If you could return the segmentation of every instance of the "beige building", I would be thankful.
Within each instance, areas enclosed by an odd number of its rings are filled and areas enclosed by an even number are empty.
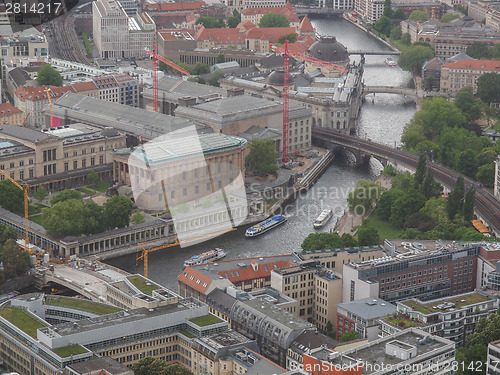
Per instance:
[[[0,106],[0,125],[21,125],[24,119],[24,115],[23,111],[17,108],[9,103],[2,103]]]
[[[377,20],[378,21],[383,14],[384,6],[385,3],[384,0],[354,0],[354,10],[359,13],[359,14],[366,22],[374,24]]]
[[[486,73],[500,73],[500,61],[464,59],[453,62],[446,63],[441,67],[440,88],[440,92],[448,93],[453,96],[461,89],[466,86],[472,86],[474,93],[477,93],[477,79],[482,75]]]
[[[93,3],[93,38],[101,58],[117,58],[146,57],[145,47],[152,52],[154,39],[156,32],[156,27],[153,21],[147,13],[138,13],[134,16],[128,16],[118,0],[98,0]]]
[[[271,271],[271,287],[288,296],[297,300],[298,304],[296,315],[314,324],[321,330],[326,331],[326,326],[329,321],[335,327],[336,320],[336,305],[342,301],[342,279],[341,275],[332,271],[324,270],[318,268],[319,264],[317,261],[302,262],[295,266]]]
[[[0,150],[1,159],[0,168],[5,171],[13,178],[27,181],[33,191],[42,183],[48,191],[58,190],[83,184],[90,169],[94,169],[99,175],[101,179],[111,179],[110,166],[112,160],[111,156],[113,149],[124,147],[126,142],[125,136],[114,129],[107,129],[103,130],[80,124],[74,124],[43,131],[14,126],[1,128],[0,136],[4,141]],[[71,171],[71,176],[67,173]],[[3,174],[0,179],[4,179]]]
[[[48,43],[44,35],[32,35],[28,36],[19,36],[2,38],[0,41],[0,56],[2,59],[10,57],[32,57],[43,58],[48,56]]]

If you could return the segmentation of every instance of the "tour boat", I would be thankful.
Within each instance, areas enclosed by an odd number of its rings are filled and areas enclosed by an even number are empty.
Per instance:
[[[385,62],[387,65],[393,67],[391,66],[395,66],[398,64],[390,57],[388,57],[385,61]]]
[[[331,209],[325,208],[327,209],[324,209],[315,221],[314,223],[314,227],[315,229],[319,229],[323,227],[330,219],[333,215],[333,210]]]
[[[245,234],[246,237],[254,237],[260,235],[273,228],[278,226],[283,223],[286,222],[286,217],[285,217],[281,215],[276,215],[249,228],[247,230]]]
[[[216,248],[213,250],[211,250],[207,252],[199,254],[192,257],[184,262],[184,267],[196,265],[213,262],[226,256],[226,252],[222,249],[220,248]]]

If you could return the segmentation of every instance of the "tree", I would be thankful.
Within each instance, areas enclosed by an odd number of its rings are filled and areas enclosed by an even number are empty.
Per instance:
[[[355,190],[350,193],[347,200],[350,210],[355,213],[364,215],[366,212],[372,208],[374,204],[379,198],[384,190],[379,183],[363,179],[357,181]],[[362,213],[358,210],[362,208]]]
[[[432,91],[434,87],[436,79],[435,79],[433,75],[429,75],[425,80],[423,86],[424,84],[424,90],[428,91]]]
[[[0,248],[7,240],[11,239],[15,241],[16,239],[17,241],[17,231],[12,227],[2,224],[0,224]]]
[[[99,180],[99,176],[95,171],[94,169],[91,169],[87,175],[87,182],[90,184],[94,184]]]
[[[488,103],[496,102],[500,101],[500,75],[496,72],[482,74],[477,80],[477,94],[482,101]]]
[[[462,111],[468,122],[470,122],[479,119],[481,116],[481,108],[480,103],[476,100],[474,95],[472,86],[468,85],[459,90],[455,96],[454,105]]]
[[[460,19],[461,18],[459,14],[455,13],[447,13],[441,17],[440,22],[446,23],[456,19]]]
[[[447,209],[449,219],[452,220],[454,219],[456,214],[462,214],[463,210],[464,196],[464,180],[463,176],[459,176],[456,181],[455,186],[453,190],[449,195]]]
[[[489,104],[487,103],[481,102],[480,107],[481,105],[481,110],[486,118],[487,118],[488,128],[490,125],[491,119],[496,117],[497,114],[495,109]],[[498,44],[499,46],[500,44],[500,43]]]
[[[385,0],[383,15],[389,18],[393,18],[394,12],[392,8],[391,0]]]
[[[390,39],[393,40],[400,40],[402,36],[402,31],[400,26],[395,26],[397,27],[392,28],[390,34]]]
[[[357,246],[357,242],[351,234],[347,233],[343,233],[341,237],[342,243],[342,245],[344,248],[353,247]]]
[[[62,77],[58,71],[53,67],[49,64],[46,64],[39,69],[37,76],[37,81],[40,86],[50,85],[59,87],[62,86]]]
[[[407,194],[397,199],[392,206],[391,211],[390,221],[394,226],[398,227],[402,227],[410,215],[420,210],[426,204],[426,199],[424,195],[414,189],[410,189]]]
[[[79,191],[71,189],[66,189],[56,194],[56,196],[52,198],[51,202],[51,205],[54,205],[59,202],[65,201],[71,199],[81,200],[81,194]]]
[[[392,26],[392,19],[386,16],[382,16],[375,24],[374,27],[379,33],[385,35],[385,36],[389,36],[391,32]]]
[[[420,75],[423,63],[427,60],[433,59],[434,55],[434,51],[430,47],[418,45],[413,45],[402,52],[398,61],[398,65],[400,65],[403,69]]]
[[[133,205],[132,201],[128,198],[123,196],[114,196],[107,201],[104,206],[104,213],[108,229],[120,228],[125,227],[129,225],[130,217],[132,210]]]
[[[339,248],[343,247],[343,242],[341,238],[337,233],[332,233],[323,232],[319,233],[312,233],[307,236],[302,243],[301,246],[304,251],[309,251],[318,250]]]
[[[297,34],[295,33],[288,33],[290,34],[283,35],[279,37],[278,43],[283,44],[285,43],[285,40],[288,40],[288,42],[293,43],[295,43],[297,39]]]
[[[404,33],[401,37],[401,42],[404,44],[409,46],[411,43],[411,37],[409,33]]]
[[[138,211],[132,216],[131,221],[134,224],[140,224],[145,222],[145,219],[143,214],[139,211]]]
[[[430,199],[432,197],[438,197],[441,190],[441,185],[435,181],[434,176],[432,170],[429,169],[420,188],[420,192],[424,195],[426,199]]]
[[[190,69],[190,73],[194,75],[198,75],[211,73],[210,72],[210,67],[208,64],[202,63],[197,63]]]
[[[269,139],[253,139],[249,145],[250,151],[246,159],[251,169],[257,173],[263,175],[274,171],[278,168],[276,163],[278,155],[275,149],[274,142]]]
[[[165,375],[166,370],[167,366],[166,362],[162,361],[162,360],[151,357],[145,357],[136,363],[132,365],[132,369],[135,375]]]
[[[5,179],[5,180],[0,181],[0,206],[9,211],[19,213],[24,213],[24,200],[23,191],[20,189],[9,180]]]
[[[487,186],[491,187],[494,185],[495,171],[495,165],[494,163],[490,163],[481,166],[478,168],[475,176],[477,180]]]
[[[481,150],[481,151],[477,157],[478,163],[481,165],[492,163],[497,159],[497,154],[496,150],[492,147],[486,147]]]
[[[93,201],[89,200],[85,205],[86,224],[83,230],[83,234],[95,234],[100,233],[106,230],[106,223],[104,215],[104,209]]]
[[[423,11],[419,10],[413,10],[408,19],[412,21],[424,22],[429,20],[430,18],[429,14]]]
[[[474,203],[475,189],[471,188],[467,191],[467,192],[465,196],[464,203],[464,207],[463,211],[464,215],[463,215],[465,220],[470,222],[473,218],[474,214]]]
[[[326,331],[329,335],[333,330],[333,326],[330,320],[328,320],[326,326]]]
[[[358,339],[360,338],[360,336],[358,332],[354,330],[349,331],[345,332],[344,332],[339,339],[339,342],[346,342]]]
[[[9,239],[4,243],[2,245],[0,255],[0,259],[4,266],[5,279],[10,279],[25,274],[30,268],[30,256],[28,252],[20,249],[18,245],[14,239]]]
[[[173,364],[167,366],[164,372],[164,375],[194,375],[189,369],[185,367],[180,364]]]
[[[42,211],[43,225],[49,235],[53,235],[61,237],[70,236],[78,236],[85,232],[88,224],[85,206],[80,200],[74,199],[68,199],[63,201],[59,201],[50,208],[44,208]]]
[[[162,61],[159,61],[159,69],[166,72],[177,75],[182,75],[182,73],[176,69],[166,64]],[[180,67],[190,72],[191,72],[191,67],[187,64],[176,61],[175,64]],[[167,57],[164,57],[168,60],[173,61]]]
[[[423,154],[422,153],[419,157],[416,169],[416,171],[413,177],[414,179],[414,188],[418,191],[425,177],[426,173],[427,165],[426,167],[427,161],[427,157]]]
[[[410,228],[414,228],[422,232],[426,232],[431,230],[435,228],[436,224],[433,219],[429,216],[420,212],[416,212],[410,215],[402,227],[406,229]]]
[[[474,178],[476,174],[478,167],[478,162],[475,154],[472,149],[468,149],[462,152],[461,152],[458,160],[456,169],[467,176]]]
[[[392,18],[396,20],[402,20],[406,19],[406,16],[404,12],[401,8],[398,8],[394,13]]]
[[[233,16],[231,17],[227,20],[227,24],[229,28],[236,28],[236,27],[241,21],[241,15],[235,8],[233,11]]]
[[[377,203],[377,214],[385,220],[389,220],[391,213],[391,209],[395,201],[402,196],[406,195],[403,190],[393,188],[384,192],[381,196]]]
[[[261,28],[266,27],[289,27],[290,25],[288,20],[287,17],[282,14],[276,13],[268,13],[263,16],[262,17],[259,23],[259,27]]]
[[[224,73],[220,70],[219,70],[215,72],[214,73],[208,82],[210,83],[208,84],[214,86],[218,87],[220,86],[219,81],[222,77],[223,79]]]
[[[368,246],[375,245],[379,244],[380,240],[380,237],[378,231],[374,228],[370,226],[364,226],[364,225],[358,230],[357,234],[358,240],[358,246]]]
[[[466,54],[476,59],[481,59],[490,58],[491,56],[491,52],[487,44],[482,42],[476,42],[469,45],[466,49]]]
[[[192,82],[198,83],[201,84],[206,84],[206,82],[204,78],[195,76],[194,76],[187,78],[187,81]]]
[[[216,62],[217,64],[222,63],[226,62],[225,61],[225,57],[224,54],[220,53],[219,54],[217,57]]]
[[[227,26],[222,18],[217,18],[208,16],[204,16],[198,18],[195,23],[196,25],[201,24],[206,28],[223,28]]]
[[[41,202],[48,197],[48,193],[46,189],[42,186],[39,186],[33,194],[34,197],[40,202]]]

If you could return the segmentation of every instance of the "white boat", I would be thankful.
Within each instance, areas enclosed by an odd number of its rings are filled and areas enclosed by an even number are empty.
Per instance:
[[[223,249],[219,248],[215,248],[215,249],[192,257],[184,262],[184,267],[196,265],[213,262],[226,256],[226,252]]]
[[[395,66],[398,64],[390,57],[388,57],[385,61],[385,62],[387,65],[393,67],[391,66]]]
[[[324,209],[321,213],[317,218],[313,224],[315,229],[319,229],[323,227],[330,219],[333,215],[333,211],[334,210],[326,208],[328,209]]]
[[[262,234],[269,230],[282,224],[286,221],[286,217],[280,215],[276,215],[262,222],[247,229],[245,236],[248,237],[254,237]]]

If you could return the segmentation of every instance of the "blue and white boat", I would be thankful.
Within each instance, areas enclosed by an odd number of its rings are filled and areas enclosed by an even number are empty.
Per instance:
[[[254,237],[262,234],[269,230],[270,230],[286,222],[286,217],[282,215],[276,215],[251,227],[246,230],[245,237]]]
[[[184,267],[196,265],[213,262],[226,256],[226,252],[223,249],[219,248],[214,248],[216,249],[197,255],[193,256],[189,259],[184,262]]]

